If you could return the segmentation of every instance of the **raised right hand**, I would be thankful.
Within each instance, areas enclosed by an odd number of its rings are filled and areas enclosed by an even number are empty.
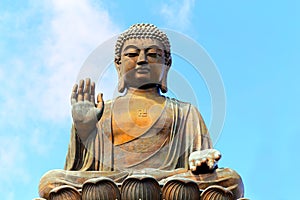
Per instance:
[[[85,81],[80,79],[79,85],[75,84],[72,90],[71,98],[72,112],[72,116],[74,124],[78,134],[82,140],[85,140],[93,130],[95,130],[97,122],[98,122],[102,115],[104,107],[104,103],[102,97],[102,93],[97,95],[97,104],[95,104],[95,82],[90,83],[92,82],[88,77]]]

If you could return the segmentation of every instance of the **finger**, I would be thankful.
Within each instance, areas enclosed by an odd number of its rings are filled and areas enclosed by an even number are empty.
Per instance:
[[[97,96],[97,108],[102,108],[103,106],[103,94],[101,93],[100,92]]]
[[[83,101],[83,94],[84,84],[84,80],[80,80],[79,84],[78,93],[78,99],[77,97],[78,102],[81,101]]]
[[[195,164],[195,160],[191,160],[189,163],[190,169],[192,171],[196,171],[197,166]]]
[[[196,167],[197,166],[201,166],[201,162],[202,161],[198,160],[196,161],[195,162]]]
[[[94,105],[95,103],[95,82],[92,82],[91,85],[90,100]]]
[[[214,159],[217,161],[221,159],[221,153],[218,151],[217,150],[214,154]]]
[[[190,170],[192,171],[196,171],[197,167],[195,166],[191,166],[190,164]]]
[[[76,83],[73,87],[71,95],[71,105],[75,104],[77,101],[77,90],[78,86]]]
[[[200,162],[201,164],[206,163],[208,159],[206,158],[208,157],[205,157],[201,159]]]
[[[91,83],[91,79],[87,78],[85,81],[85,85],[83,93],[84,95],[84,101],[90,101],[91,95],[90,97],[90,93],[91,87],[90,89]]]
[[[195,160],[193,159],[189,161],[189,165],[192,166],[197,166],[195,164]]]
[[[215,163],[216,162],[212,159],[208,159],[207,164],[207,165],[211,171],[214,167]]]

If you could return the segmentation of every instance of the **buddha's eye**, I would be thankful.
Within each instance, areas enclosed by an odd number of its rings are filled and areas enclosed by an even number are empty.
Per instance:
[[[156,52],[151,52],[147,53],[147,56],[154,58],[158,58],[162,56],[162,55]]]
[[[134,52],[128,52],[130,53],[126,53],[123,55],[130,57],[135,57],[139,55],[138,53]]]
[[[149,50],[148,48],[147,55],[148,56],[152,58],[161,58],[162,56],[163,55],[161,50],[160,49],[150,48]]]

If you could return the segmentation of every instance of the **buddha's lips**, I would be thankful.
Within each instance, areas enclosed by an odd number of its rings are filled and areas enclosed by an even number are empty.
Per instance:
[[[136,67],[135,69],[137,73],[145,74],[150,72],[150,68],[148,67]]]

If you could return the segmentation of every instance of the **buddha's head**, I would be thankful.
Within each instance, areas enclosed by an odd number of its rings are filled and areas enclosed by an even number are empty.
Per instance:
[[[115,48],[115,64],[119,78],[118,91],[123,92],[127,88],[137,88],[144,89],[156,87],[160,89],[162,93],[167,92],[167,74],[172,62],[170,48],[170,44],[167,35],[152,24],[146,24],[142,23],[133,25],[119,36]]]

